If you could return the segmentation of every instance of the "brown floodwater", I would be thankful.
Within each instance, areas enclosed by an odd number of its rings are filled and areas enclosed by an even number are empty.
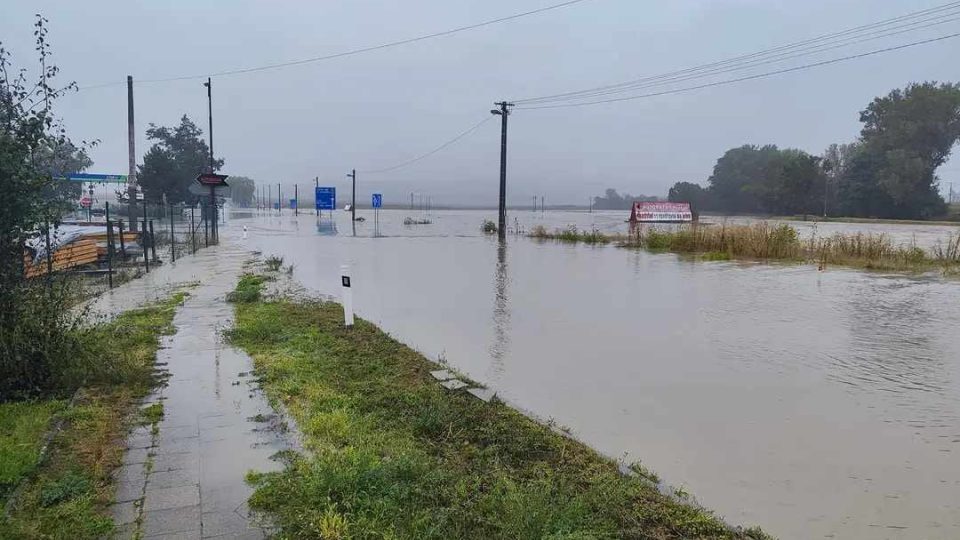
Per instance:
[[[382,211],[376,232],[370,210],[354,232],[344,211],[318,221],[310,211],[295,218],[286,210],[283,216],[235,213],[222,232],[226,240],[292,262],[296,279],[320,293],[339,295],[339,265],[352,266],[354,303],[359,314],[432,359],[441,359],[491,388],[511,404],[572,429],[577,437],[608,455],[641,462],[735,524],[758,525],[780,538],[960,538],[960,281],[833,268],[821,273],[814,266],[731,262],[696,262],[684,257],[603,246],[569,245],[510,236],[504,245],[478,231],[482,219],[495,219],[495,211],[432,211],[430,225],[403,226],[402,219],[420,212]],[[511,212],[510,221],[527,230],[534,225],[626,230],[625,212],[572,213]],[[819,232],[869,230],[928,247],[957,230],[949,226],[819,224]],[[241,225],[248,227],[248,239],[241,239]]]

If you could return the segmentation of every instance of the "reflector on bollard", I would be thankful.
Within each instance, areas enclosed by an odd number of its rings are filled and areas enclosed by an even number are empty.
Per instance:
[[[352,293],[350,271],[349,265],[341,265],[341,272],[342,298],[342,303],[344,311],[344,324],[349,327],[354,325],[354,317],[352,301]]]

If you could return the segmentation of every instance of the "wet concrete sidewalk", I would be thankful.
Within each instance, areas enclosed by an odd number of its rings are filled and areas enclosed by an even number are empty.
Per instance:
[[[201,281],[175,315],[176,334],[164,339],[163,347],[158,353],[158,363],[169,372],[168,382],[144,403],[162,402],[165,414],[154,434],[148,425],[131,433],[122,469],[117,474],[116,504],[111,508],[118,531],[117,538],[210,538],[264,538],[267,529],[250,516],[246,502],[252,490],[243,480],[248,471],[278,470],[282,464],[270,459],[276,452],[288,448],[284,435],[276,427],[275,415],[252,378],[252,361],[246,354],[224,343],[220,332],[233,321],[233,307],[225,301],[225,295],[235,286],[248,252],[225,245],[210,249],[184,265],[190,268],[161,268],[151,280],[173,284],[175,279],[158,275],[165,270],[181,281]],[[119,288],[102,309],[108,313],[133,301]],[[149,283],[130,282],[129,297],[142,298]]]

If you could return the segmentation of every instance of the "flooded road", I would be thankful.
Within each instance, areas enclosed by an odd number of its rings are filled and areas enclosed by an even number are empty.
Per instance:
[[[318,224],[312,212],[297,217],[235,214],[222,234],[247,248],[281,256],[295,267],[294,277],[319,293],[339,294],[339,265],[351,263],[357,313],[431,358],[442,360],[495,390],[510,403],[571,428],[578,437],[610,456],[641,461],[673,485],[681,486],[734,524],[757,524],[780,538],[960,538],[960,282],[930,277],[912,277],[836,269],[818,273],[813,266],[691,261],[674,255],[509,238],[505,246],[478,232],[482,219],[495,219],[495,212],[432,212],[432,225],[404,226],[401,221],[412,212],[381,211],[379,237],[375,237],[371,211],[353,236],[349,219],[342,211]],[[534,213],[511,212],[523,229],[542,223],[549,228],[575,223],[582,228],[625,229],[624,213]],[[896,227],[897,238],[935,240],[954,231],[951,227]],[[860,224],[820,224],[849,230]],[[249,239],[241,239],[241,224],[249,228]]]

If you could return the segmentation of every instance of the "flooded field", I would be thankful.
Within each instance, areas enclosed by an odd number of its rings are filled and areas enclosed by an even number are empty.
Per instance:
[[[404,226],[404,217],[422,217],[419,212],[381,211],[378,236],[369,210],[354,232],[344,211],[318,221],[310,211],[295,217],[287,210],[282,216],[235,212],[221,232],[225,238],[293,264],[295,277],[319,293],[339,294],[339,265],[351,263],[357,313],[433,359],[441,359],[493,389],[514,405],[570,428],[578,437],[611,456],[639,461],[736,524],[757,524],[780,538],[960,538],[960,281],[835,269],[819,273],[814,266],[724,262],[695,262],[670,254],[542,242],[512,235],[504,245],[478,231],[483,219],[495,219],[496,211],[434,211],[431,225]],[[625,212],[580,213],[511,211],[510,225],[594,228],[607,232],[626,230]],[[818,234],[845,231],[885,232],[900,241],[929,246],[957,231],[954,227],[828,223],[817,226]],[[797,226],[807,235],[812,224],[800,222]],[[248,239],[241,239],[241,224],[248,227]]]

